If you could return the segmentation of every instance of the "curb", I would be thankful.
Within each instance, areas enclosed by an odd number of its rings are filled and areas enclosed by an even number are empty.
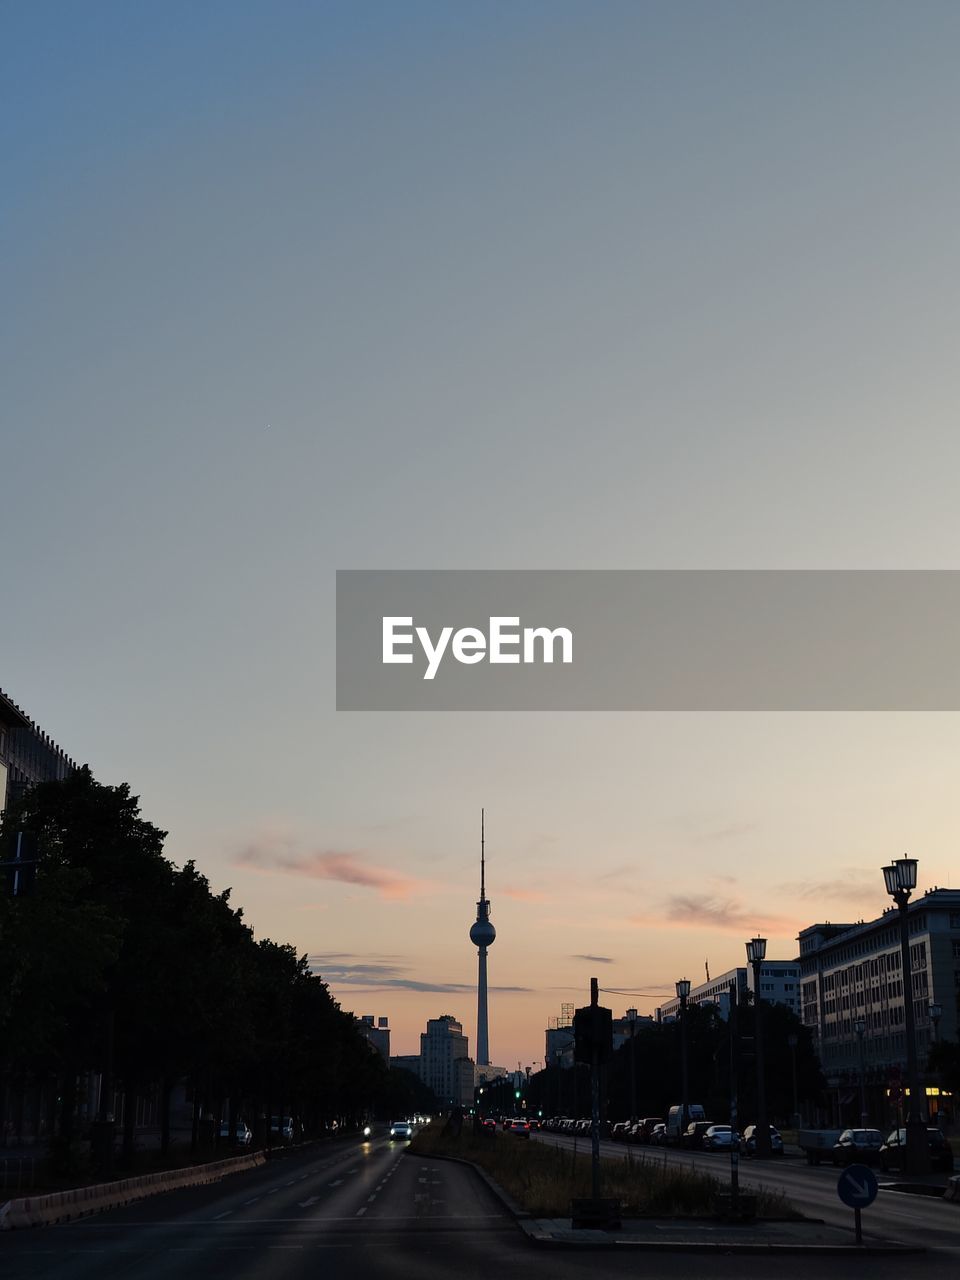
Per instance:
[[[521,1224],[527,1237],[540,1248],[579,1249],[617,1249],[631,1251],[694,1253],[718,1253],[732,1255],[790,1255],[845,1256],[919,1254],[927,1252],[924,1248],[893,1243],[864,1245],[784,1243],[766,1242],[633,1240],[613,1237],[605,1240],[599,1238],[600,1232],[584,1232],[590,1239],[558,1238],[536,1228]]]
[[[263,1151],[246,1155],[177,1170],[172,1170],[44,1195],[15,1199],[0,1205],[0,1231],[35,1226],[53,1225],[125,1205],[164,1191],[216,1182],[228,1175],[257,1167],[267,1161]]]

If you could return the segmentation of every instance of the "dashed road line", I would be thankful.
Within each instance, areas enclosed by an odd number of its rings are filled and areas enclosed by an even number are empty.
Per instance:
[[[227,1210],[222,1213],[215,1216],[214,1221],[218,1221],[228,1216],[233,1213],[233,1210]]]

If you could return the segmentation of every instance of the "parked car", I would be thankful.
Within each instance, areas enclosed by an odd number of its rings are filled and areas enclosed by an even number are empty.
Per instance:
[[[632,1122],[628,1121],[616,1122],[611,1128],[610,1133],[611,1140],[616,1141],[626,1141],[633,1127]]]
[[[895,1169],[902,1170],[906,1145],[906,1128],[900,1128],[892,1131],[879,1149],[878,1156],[880,1168],[885,1172]],[[932,1169],[943,1172],[952,1173],[954,1166],[954,1159],[952,1149],[948,1140],[938,1128],[928,1127],[926,1131]]]
[[[730,1125],[721,1125],[715,1124],[708,1127],[702,1137],[702,1145],[704,1149],[712,1151],[730,1150],[734,1143],[738,1138]]]
[[[273,1116],[271,1119],[271,1133],[274,1140],[278,1140],[282,1143],[291,1143],[294,1139],[294,1132],[295,1128],[293,1118],[289,1116]]]
[[[389,1132],[389,1138],[394,1139],[409,1140],[413,1135],[413,1125],[408,1121],[396,1121],[392,1123]]]
[[[665,1146],[667,1141],[666,1124],[661,1123],[654,1126],[650,1133],[648,1141],[650,1146]]]
[[[521,1119],[515,1119],[510,1124],[508,1131],[515,1136],[530,1138],[530,1125],[525,1121]]]
[[[646,1117],[640,1120],[634,1130],[634,1140],[642,1144],[649,1144],[653,1130],[659,1126],[665,1126],[665,1121],[663,1117],[655,1116],[650,1117]]]
[[[752,1156],[756,1155],[757,1140],[756,1135],[757,1125],[749,1125],[744,1130],[740,1138],[740,1154]],[[783,1140],[778,1130],[769,1124],[770,1144],[772,1155],[783,1155]]]
[[[715,1127],[713,1122],[708,1120],[701,1120],[690,1123],[681,1137],[681,1145],[687,1148],[702,1149],[703,1139],[708,1130]]]
[[[687,1104],[686,1111],[686,1119],[684,1123],[684,1108],[680,1104],[669,1107],[666,1125],[668,1142],[678,1144],[680,1143],[686,1128],[691,1122],[706,1121],[706,1114],[702,1104]]]
[[[880,1149],[883,1143],[883,1134],[877,1129],[847,1129],[842,1132],[832,1151],[832,1161],[834,1165],[844,1165],[854,1163],[863,1163],[872,1164],[877,1162]]]
[[[235,1144],[239,1146],[251,1146],[253,1134],[251,1130],[242,1119],[238,1119],[236,1123]],[[220,1140],[223,1142],[229,1142],[230,1138],[230,1127],[229,1122],[224,1122],[220,1127]]]

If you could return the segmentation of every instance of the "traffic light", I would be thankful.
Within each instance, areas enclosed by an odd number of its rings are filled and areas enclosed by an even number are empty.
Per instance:
[[[517,1089],[515,1091],[515,1099],[520,1099],[521,1095],[521,1090]]]

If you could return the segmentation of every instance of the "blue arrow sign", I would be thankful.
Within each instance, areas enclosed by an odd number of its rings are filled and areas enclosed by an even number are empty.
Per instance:
[[[853,1164],[844,1169],[838,1178],[837,1193],[842,1202],[852,1208],[861,1209],[870,1205],[875,1199],[878,1193],[878,1183],[874,1172],[867,1165]]]

